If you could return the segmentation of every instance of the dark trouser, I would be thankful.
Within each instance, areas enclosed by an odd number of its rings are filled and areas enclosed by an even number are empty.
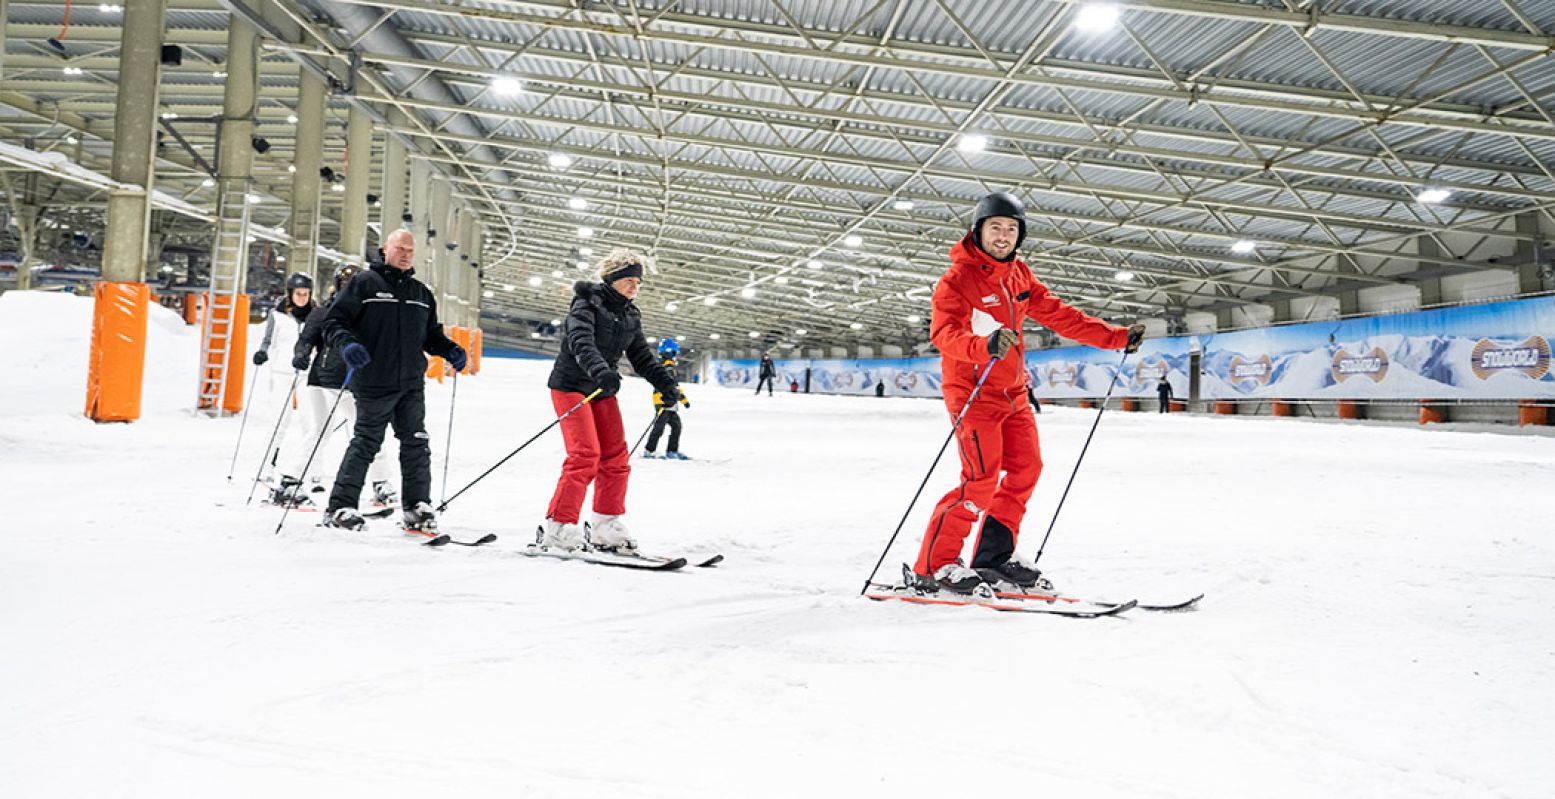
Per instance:
[[[424,427],[425,405],[423,389],[418,385],[412,389],[379,394],[354,392],[357,415],[352,438],[338,471],[328,505],[329,510],[357,507],[367,470],[382,445],[386,426],[392,424],[399,446],[402,482],[401,493],[402,507],[411,508],[420,502],[430,502],[430,456],[429,438]]]
[[[759,379],[755,392],[758,395],[763,384],[767,386],[769,393],[769,397],[773,392],[774,378],[770,376],[766,376]]]
[[[1162,394],[1163,395],[1159,395],[1159,413],[1165,413],[1169,412],[1170,406],[1170,396]]]
[[[682,429],[682,424],[677,411],[667,410],[658,414],[654,422],[647,442],[646,451],[650,453],[655,451],[662,432],[667,425],[671,429],[667,445],[667,452],[679,452],[679,440]]]

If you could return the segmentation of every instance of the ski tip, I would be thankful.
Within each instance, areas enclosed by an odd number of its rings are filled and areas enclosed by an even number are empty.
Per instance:
[[[498,540],[498,536],[493,533],[488,533],[480,538],[474,543],[477,545],[489,544]]]
[[[698,568],[705,568],[715,566],[724,561],[724,556],[719,553],[696,564]]]
[[[449,544],[451,539],[447,534],[442,534],[431,538],[423,544],[426,546],[433,547],[440,547]]]

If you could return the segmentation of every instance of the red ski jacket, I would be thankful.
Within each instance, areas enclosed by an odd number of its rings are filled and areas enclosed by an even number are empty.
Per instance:
[[[970,233],[950,249],[952,265],[936,286],[932,301],[931,340],[942,355],[943,393],[948,407],[959,412],[991,358],[987,350],[987,336],[1003,327],[1019,332],[1027,316],[1061,336],[1101,349],[1122,349],[1127,344],[1128,328],[1112,325],[1072,307],[1053,295],[1019,258],[1002,263],[980,250]],[[992,369],[978,397],[1008,399],[1026,391],[1027,380],[1022,345],[1017,345]]]

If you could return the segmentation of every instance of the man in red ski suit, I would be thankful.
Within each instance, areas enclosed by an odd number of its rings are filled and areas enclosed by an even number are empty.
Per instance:
[[[931,339],[942,355],[943,396],[953,420],[966,404],[989,362],[995,362],[955,435],[962,464],[960,483],[940,500],[930,519],[914,570],[949,590],[965,593],[985,581],[1004,580],[1025,588],[1048,586],[1034,565],[1014,555],[1025,509],[1042,469],[1038,433],[1028,396],[1021,327],[1028,317],[1063,337],[1104,349],[1136,349],[1143,337],[1144,325],[1121,328],[1085,314],[1054,296],[1015,254],[1026,233],[1023,203],[1009,193],[994,193],[979,201],[970,232],[950,250],[952,265],[938,283],[933,296]],[[964,541],[980,515],[984,516],[970,570],[960,560]]]

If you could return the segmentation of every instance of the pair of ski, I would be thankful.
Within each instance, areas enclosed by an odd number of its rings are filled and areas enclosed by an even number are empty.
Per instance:
[[[497,536],[493,533],[488,533],[472,541],[455,540],[446,533],[409,528],[402,525],[400,529],[406,534],[426,539],[420,544],[430,547],[441,547],[451,544],[459,546],[474,547],[481,546],[497,541]],[[399,509],[394,506],[387,505],[373,508],[360,514],[365,519],[380,519],[389,517]],[[292,509],[307,512],[316,512],[317,508],[300,507]]]
[[[996,587],[985,583],[978,586],[969,594],[956,594],[927,583],[904,564],[902,585],[868,583],[864,596],[877,601],[897,600],[917,604],[951,606],[978,606],[997,611],[1039,613],[1077,618],[1101,618],[1120,615],[1134,609],[1158,612],[1181,612],[1195,609],[1203,594],[1178,602],[1141,604],[1137,599],[1119,603],[1091,601],[1049,593],[1029,592],[1003,582]]]
[[[573,551],[546,548],[536,543],[528,545],[522,552],[529,557],[544,557],[562,560],[575,561],[613,567],[663,572],[679,570],[693,564],[698,568],[710,568],[723,561],[723,555],[717,554],[692,561],[685,557],[670,557],[608,551],[587,548]]]

